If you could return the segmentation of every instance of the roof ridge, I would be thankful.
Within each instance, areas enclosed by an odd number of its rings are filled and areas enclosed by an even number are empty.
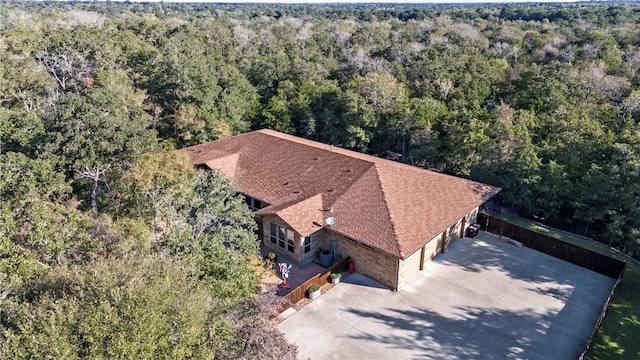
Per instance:
[[[297,144],[309,146],[322,150],[362,161],[373,164],[379,161],[389,162],[391,164],[404,165],[404,164],[367,154],[344,148],[337,145],[332,145],[283,133],[268,129],[263,129],[255,131],[255,132],[285,140],[297,143]]]
[[[376,178],[381,190],[382,196],[388,216],[392,229],[394,237],[394,242],[396,246],[397,253],[402,257],[404,256],[403,252],[400,246],[398,237],[398,233],[394,219],[391,211],[389,205],[387,197],[387,193],[382,182],[380,177],[380,173],[377,166],[381,164],[374,163],[373,168],[375,172]]]
[[[398,241],[397,231],[393,222],[390,210],[382,184],[375,163],[369,162],[371,165],[367,170],[362,172],[358,177],[354,179],[336,199],[335,202],[337,202],[343,197],[350,192],[350,190],[356,186],[360,180],[367,175],[370,170],[374,172],[373,176],[374,176],[380,188],[385,206],[387,217],[392,225],[393,238],[393,242],[396,246],[396,251],[400,250],[399,246]],[[375,246],[380,250],[386,253],[390,254],[394,256],[398,256],[400,252],[394,253],[379,246]],[[333,230],[345,236],[351,236],[334,228]]]
[[[400,168],[417,172],[426,172],[443,177],[452,178],[468,181],[476,182],[476,181],[427,169],[420,167],[396,161],[382,158],[372,155],[363,153],[348,149],[335,145],[331,145],[312,140],[294,136],[289,134],[282,133],[269,129],[263,129],[255,131],[256,132],[297,143],[303,145],[311,146],[315,148],[327,151],[352,158],[367,162],[367,163],[391,166],[395,168]]]
[[[424,168],[408,164],[402,163],[396,161],[379,158],[377,158],[386,162],[377,162],[379,165],[390,166],[401,168],[404,170],[408,170],[418,172],[418,173],[423,172],[427,172],[431,174],[443,177],[472,182],[477,182],[477,181],[457,176],[443,173],[438,171],[426,169]]]

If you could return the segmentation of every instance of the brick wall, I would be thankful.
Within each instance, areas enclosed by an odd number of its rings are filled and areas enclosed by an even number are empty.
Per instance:
[[[401,289],[407,279],[408,279],[420,269],[420,262],[422,255],[422,248],[416,251],[404,260],[399,260],[399,268],[398,285],[398,289]]]
[[[393,256],[380,251],[376,249],[370,249],[352,241],[345,239],[342,235],[331,233],[327,237],[329,240],[334,239],[338,240],[338,254],[341,254],[343,259],[350,255],[355,264],[357,272],[369,277],[392,289],[396,289],[397,285],[396,270],[399,259]]]
[[[312,248],[309,253],[303,254],[303,238],[295,233],[295,247],[294,254],[271,243],[270,238],[270,222],[289,228],[278,216],[269,215],[263,216],[263,239],[265,245],[288,257],[298,264],[306,263],[315,258],[319,248],[328,249],[332,247],[331,240],[338,240],[338,252],[336,261],[350,256],[355,263],[357,271],[393,289],[398,289],[414,274],[421,269],[420,259],[424,257],[423,266],[437,255],[442,249],[447,247],[462,235],[465,228],[476,221],[478,210],[477,207],[448,228],[442,233],[430,240],[423,248],[419,249],[404,260],[399,259],[393,256],[375,249],[366,247],[356,242],[345,239],[342,235],[333,232],[327,228],[312,234]]]
[[[399,260],[399,265],[398,288],[400,289],[407,280],[421,268],[420,260],[424,258],[423,267],[437,255],[441,252],[441,249],[445,249],[459,238],[470,224],[475,223],[478,211],[478,207],[474,209],[444,231],[436,236],[415,252],[403,260]]]

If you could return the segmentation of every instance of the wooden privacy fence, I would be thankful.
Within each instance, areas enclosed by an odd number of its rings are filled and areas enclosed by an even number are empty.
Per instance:
[[[349,268],[350,257],[347,257],[328,268],[323,272],[317,274],[299,286],[283,297],[287,300],[284,303],[279,311],[283,311],[291,305],[296,303],[304,298],[309,288],[315,284],[322,286],[330,282],[330,274],[333,272],[346,272]]]
[[[484,213],[479,213],[477,220],[483,230],[501,236],[505,236],[518,241],[527,247],[591,270],[615,279],[619,278],[624,269],[626,264],[624,262],[566,242],[519,226],[491,216]]]

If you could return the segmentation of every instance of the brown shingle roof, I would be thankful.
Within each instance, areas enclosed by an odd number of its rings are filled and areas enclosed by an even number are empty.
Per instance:
[[[211,168],[215,168],[234,178],[243,193],[271,204],[257,213],[278,215],[298,233],[305,236],[316,231],[328,216],[336,217],[337,222],[331,229],[400,258],[407,257],[456,221],[500,191],[497,187],[442,174],[269,130],[261,130],[183,149],[190,157],[193,165],[205,164]]]

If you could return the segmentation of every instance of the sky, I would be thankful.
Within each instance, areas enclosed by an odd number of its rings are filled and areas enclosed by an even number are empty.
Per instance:
[[[374,4],[387,3],[436,4],[464,4],[475,3],[479,4],[496,3],[529,3],[533,4],[544,3],[551,3],[574,2],[579,0],[566,0],[562,1],[554,0],[539,0],[535,1],[529,0],[425,0],[380,0],[376,1],[358,0],[214,0],[210,1],[206,0],[163,0],[166,2],[174,2],[178,3],[189,2],[203,2],[226,3],[276,3],[299,4],[316,4],[339,3],[376,3]],[[155,2],[152,0],[138,0],[142,2]]]

